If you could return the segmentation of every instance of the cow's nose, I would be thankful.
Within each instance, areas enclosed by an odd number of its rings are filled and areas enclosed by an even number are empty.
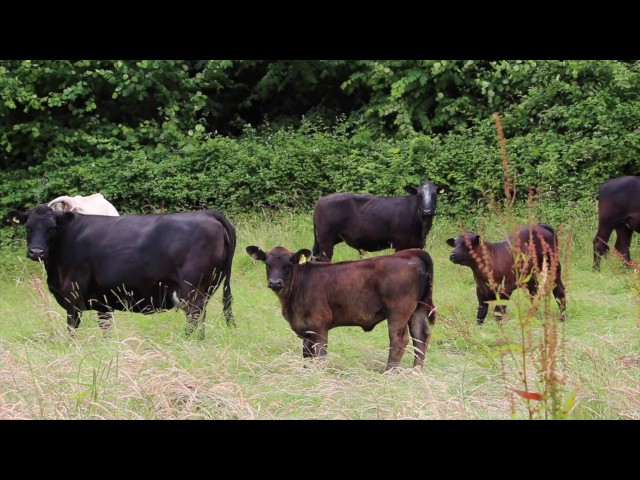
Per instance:
[[[35,260],[37,260],[43,258],[44,254],[44,250],[40,248],[30,248],[27,255],[30,259]]]
[[[449,258],[451,259],[449,260],[455,263],[456,261],[455,253],[451,253]]]
[[[284,285],[282,279],[274,280],[269,279],[268,283],[268,287],[276,291],[282,289]]]
[[[422,215],[425,216],[433,215],[434,214],[434,210],[432,209],[423,209],[422,211]]]

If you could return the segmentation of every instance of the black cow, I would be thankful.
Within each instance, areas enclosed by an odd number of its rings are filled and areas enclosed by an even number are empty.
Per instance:
[[[336,263],[312,263],[302,261],[312,253],[304,248],[293,254],[283,247],[276,247],[267,254],[256,246],[249,246],[245,249],[253,259],[263,261],[266,265],[268,285],[276,294],[280,301],[283,315],[293,330],[303,341],[303,358],[325,356],[329,329],[340,326],[359,326],[365,331],[370,331],[380,322],[387,318],[390,341],[390,347],[387,370],[399,365],[411,334],[414,348],[414,366],[422,365],[431,333],[426,318],[432,325],[435,321],[435,309],[432,302],[433,264],[429,254],[420,250],[408,250],[388,255],[361,260]]]
[[[371,252],[393,247],[397,251],[413,248],[423,249],[426,237],[431,228],[436,209],[438,190],[443,189],[428,180],[417,187],[406,185],[405,189],[410,195],[387,197],[381,197],[367,194],[339,193],[324,196],[318,200],[314,213],[314,237],[313,256],[320,261],[332,261],[334,245],[343,241],[354,249]]]
[[[615,230],[617,235],[615,249],[630,263],[630,245],[633,232],[640,232],[640,176],[623,176],[606,181],[600,186],[598,207],[599,217],[598,229],[593,242],[594,247],[593,270],[599,271],[601,257],[606,254],[609,249],[607,243],[613,230]]]
[[[537,291],[537,279],[533,272],[541,272],[545,258],[550,269],[556,269],[549,275],[555,282],[553,294],[558,303],[563,321],[566,307],[565,289],[561,279],[561,266],[556,250],[556,241],[554,229],[546,224],[538,224],[531,227],[525,226],[519,228],[515,237],[510,235],[506,240],[496,243],[480,242],[480,236],[472,232],[466,232],[463,236],[447,239],[446,243],[454,249],[449,258],[454,263],[470,267],[474,276],[478,301],[477,320],[478,325],[483,323],[488,311],[488,301],[496,300],[497,295],[502,299],[508,299],[517,286],[516,269],[522,278],[530,277],[527,283],[528,292],[533,296]],[[495,311],[501,313],[507,312],[505,305],[497,305]],[[494,282],[493,287],[490,283],[490,274]]]
[[[27,232],[27,257],[33,260],[44,261],[49,289],[61,306],[66,310],[68,325],[72,334],[79,325],[82,311],[97,310],[103,328],[107,328],[105,322],[113,310],[129,310],[146,314],[179,307],[185,310],[188,320],[187,333],[194,332],[204,317],[207,301],[224,279],[223,308],[228,325],[233,323],[230,275],[236,240],[235,230],[222,213],[212,210],[164,215],[153,214],[147,215],[104,216],[55,211],[45,205],[40,205],[27,212],[11,211],[6,215],[9,221],[25,225]]]

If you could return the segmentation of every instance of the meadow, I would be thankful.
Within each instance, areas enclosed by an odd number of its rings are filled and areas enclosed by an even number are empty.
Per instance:
[[[282,211],[242,217],[228,216],[238,233],[232,280],[236,328],[227,328],[222,315],[222,291],[216,292],[208,305],[205,340],[184,337],[185,317],[179,310],[150,315],[116,312],[112,334],[105,338],[98,327],[96,312],[85,312],[76,338],[69,337],[63,312],[48,291],[42,265],[25,258],[25,244],[2,248],[0,255],[0,419],[503,419],[550,418],[550,410],[516,393],[526,380],[529,392],[543,388],[538,351],[529,351],[516,314],[528,301],[524,293],[515,294],[501,326],[489,315],[483,327],[476,326],[475,286],[470,269],[451,263],[445,239],[459,235],[462,228],[476,231],[492,242],[503,239],[516,223],[526,223],[526,213],[503,216],[488,215],[470,219],[463,225],[453,217],[437,216],[426,243],[435,265],[434,300],[438,315],[423,369],[412,369],[411,350],[406,351],[401,368],[382,374],[387,359],[388,339],[386,321],[368,333],[350,326],[330,330],[327,360],[303,368],[302,344],[282,317],[277,297],[267,288],[264,264],[251,260],[244,250],[247,245],[257,245],[266,250],[280,244],[292,250],[313,246],[311,212]],[[557,365],[553,366],[563,419],[640,419],[640,281],[637,270],[624,268],[613,254],[602,262],[601,272],[592,272],[592,240],[597,224],[595,203],[566,216],[562,227],[545,217],[544,209],[535,212],[536,220],[551,222],[558,231],[568,300],[567,322],[557,324]],[[343,244],[337,246],[334,261],[357,259],[359,253]],[[538,317],[525,332],[529,338],[538,339],[544,321]],[[505,353],[505,345],[527,356],[525,378],[518,357]],[[638,236],[633,237],[631,259],[640,260]],[[559,312],[552,300],[545,316],[553,320]]]

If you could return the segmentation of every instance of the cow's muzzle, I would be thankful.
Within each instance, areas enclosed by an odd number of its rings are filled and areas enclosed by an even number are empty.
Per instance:
[[[277,292],[281,290],[284,286],[284,284],[283,280],[279,279],[277,280],[269,280],[268,283],[268,288],[269,288]]]
[[[458,263],[460,263],[458,258],[457,257],[455,253],[451,253],[449,257],[450,261],[457,264]]]
[[[44,249],[38,248],[30,248],[27,253],[27,257],[32,260],[36,261],[40,260],[44,260],[45,256],[45,254]]]
[[[432,216],[435,214],[435,210],[433,209],[425,209],[421,210],[421,216],[424,217]]]

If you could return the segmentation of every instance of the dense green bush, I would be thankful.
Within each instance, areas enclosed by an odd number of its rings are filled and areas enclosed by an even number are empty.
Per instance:
[[[368,192],[383,195],[401,194],[403,185],[429,178],[452,187],[441,203],[441,213],[458,216],[484,210],[489,203],[502,197],[503,174],[502,159],[492,113],[499,110],[506,137],[510,171],[518,183],[517,198],[524,200],[529,186],[535,186],[539,197],[556,205],[559,211],[583,201],[592,201],[600,183],[610,177],[640,173],[640,63],[612,61],[336,61],[277,62],[257,61],[22,61],[0,61],[0,208],[29,207],[62,194],[89,194],[100,190],[123,213],[182,210],[214,207],[229,213],[284,207],[309,210],[319,196],[338,191]]]

